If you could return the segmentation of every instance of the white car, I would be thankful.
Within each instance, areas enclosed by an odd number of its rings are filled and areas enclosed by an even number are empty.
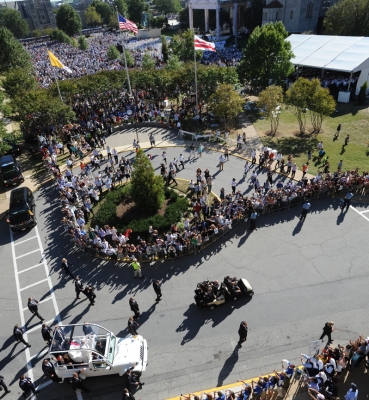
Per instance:
[[[59,325],[55,328],[53,339],[49,348],[49,355],[58,377],[64,380],[72,377],[73,373],[85,369],[81,374],[82,378],[116,374],[122,376],[127,369],[133,367],[132,372],[139,375],[146,370],[148,354],[146,340],[140,335],[134,336],[130,335],[124,338],[118,338],[111,332],[96,324],[84,323],[86,324]]]

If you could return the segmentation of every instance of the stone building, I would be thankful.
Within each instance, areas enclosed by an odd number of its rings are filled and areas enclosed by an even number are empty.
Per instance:
[[[266,4],[263,8],[263,12],[262,23],[265,24],[271,22],[282,21],[286,29],[290,33],[300,33],[310,31],[314,33],[321,33],[321,23],[327,9],[334,4],[338,0],[266,0]]]

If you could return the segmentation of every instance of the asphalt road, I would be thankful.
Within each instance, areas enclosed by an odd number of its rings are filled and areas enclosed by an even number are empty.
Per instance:
[[[312,203],[312,211],[302,226],[298,221],[299,208],[270,214],[258,220],[258,230],[252,233],[246,231],[246,223],[240,224],[226,236],[197,255],[143,266],[144,280],[134,280],[131,268],[95,260],[82,253],[75,252],[60,226],[61,216],[53,187],[49,184],[36,192],[38,227],[28,232],[15,234],[13,244],[5,221],[0,221],[1,312],[0,341],[1,355],[0,368],[12,392],[7,398],[19,398],[18,378],[30,358],[31,373],[38,385],[46,384],[37,399],[72,399],[77,398],[68,384],[49,384],[41,372],[41,361],[46,353],[37,318],[30,319],[25,300],[30,296],[42,301],[39,310],[45,321],[71,323],[88,321],[102,325],[118,336],[126,335],[127,319],[131,314],[128,304],[129,296],[135,295],[141,309],[139,333],[147,339],[149,348],[149,365],[142,379],[146,384],[136,398],[155,400],[236,381],[279,368],[283,357],[298,363],[300,353],[307,352],[309,343],[319,338],[324,322],[334,320],[336,329],[333,335],[335,343],[347,341],[367,332],[368,248],[369,221],[352,209],[345,213],[339,212],[339,199],[329,199]],[[196,309],[193,298],[195,285],[205,279],[221,279],[227,274],[247,278],[254,287],[254,298],[225,304],[213,311]],[[75,303],[74,284],[60,275],[61,257],[67,257],[75,266],[75,274],[98,288],[95,307],[90,307],[84,298]],[[91,394],[83,394],[83,398],[120,399],[122,388],[121,377],[87,379],[86,386],[91,389]],[[232,158],[221,173],[216,174],[213,189],[217,194],[223,185],[229,192],[231,178],[242,179],[243,161]],[[218,153],[205,153],[203,159],[188,163],[179,177],[190,179],[198,166],[216,173]],[[15,323],[26,325],[31,349],[25,350],[12,339],[12,329]],[[248,340],[241,349],[236,348],[238,325],[246,319],[250,327]],[[163,279],[163,301],[156,305],[151,282],[155,278]],[[149,152],[155,155],[153,165],[159,167],[163,148]],[[185,149],[168,149],[168,161]],[[238,189],[248,192],[248,185],[242,180]],[[367,210],[358,205],[359,212]]]

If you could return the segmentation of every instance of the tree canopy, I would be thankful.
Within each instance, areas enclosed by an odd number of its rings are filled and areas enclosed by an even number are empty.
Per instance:
[[[30,71],[32,68],[30,55],[14,36],[8,29],[4,27],[0,27],[0,73],[7,72],[14,68],[21,68]]]
[[[148,52],[145,52],[142,58],[141,66],[143,70],[153,70],[155,67],[155,61]]]
[[[105,24],[108,25],[111,17],[114,13],[112,9],[109,5],[109,4],[104,2],[100,0],[94,0],[91,5],[91,6],[95,8],[97,13],[99,14],[104,25]]]
[[[133,21],[137,23],[141,23],[141,16],[142,12],[147,12],[149,11],[149,7],[145,0],[128,0],[127,2],[129,18]]]
[[[120,53],[114,45],[110,45],[108,48],[107,53],[107,58],[110,60],[114,60],[120,58]]]
[[[101,24],[102,22],[102,20],[100,14],[97,12],[95,7],[91,6],[89,6],[86,10],[84,14],[85,18],[85,21],[88,26],[96,27],[96,26]]]
[[[154,0],[154,4],[159,12],[160,12],[166,16],[168,14],[176,14],[180,12],[182,8],[180,4],[179,0]]]
[[[83,35],[82,35],[78,37],[78,46],[80,50],[87,50],[89,46],[85,36]]]
[[[215,91],[215,93],[211,95],[208,105],[209,110],[214,113],[214,115],[220,119],[224,119],[225,124],[229,129],[233,127],[235,122],[235,119],[243,110],[244,99],[239,93],[234,90],[234,86],[230,84],[220,84]]]
[[[341,0],[328,9],[323,24],[325,29],[324,34],[344,36],[369,36],[369,0]]]
[[[128,8],[127,4],[125,0],[114,0],[114,6],[116,7],[118,11],[121,15],[126,17],[128,12]]]
[[[284,40],[288,35],[282,22],[278,21],[279,22],[266,24],[260,27],[256,27],[250,36],[246,46],[243,51],[243,56],[237,69],[241,81],[252,81],[254,86],[266,87],[271,79],[277,84],[286,78],[289,74],[293,72],[293,66],[291,62],[293,55],[290,42]]]
[[[281,86],[270,85],[272,86],[269,86],[259,94],[259,98],[257,103],[259,108],[262,109],[261,114],[265,116],[270,121],[271,125],[271,134],[274,135],[277,131],[279,123],[279,115],[280,111],[279,109],[283,101],[283,90]]]
[[[10,30],[16,38],[20,39],[28,35],[29,29],[27,22],[23,19],[20,13],[16,10],[11,9],[6,7],[0,7],[0,25]]]
[[[73,7],[68,4],[62,4],[58,9],[56,13],[56,19],[57,27],[61,30],[65,32],[68,36],[72,36],[77,33],[82,29],[82,24],[81,19],[77,12],[75,11]]]
[[[169,47],[172,51],[174,55],[178,56],[179,60],[185,62],[194,60],[194,32],[190,29],[188,29],[183,32],[179,34],[174,35],[169,45]],[[202,51],[196,51],[196,60],[200,60],[202,55]]]
[[[142,210],[157,211],[161,206],[164,200],[164,183],[162,177],[159,175],[155,175],[155,170],[147,156],[140,148],[135,157],[134,168],[132,172],[131,187],[130,193],[133,200],[137,207]]]

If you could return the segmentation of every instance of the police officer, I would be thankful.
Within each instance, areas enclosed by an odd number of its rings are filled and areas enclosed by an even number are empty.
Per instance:
[[[256,219],[258,215],[256,211],[254,210],[251,215],[250,218],[250,230],[257,230],[256,225]]]
[[[351,201],[351,200],[354,195],[350,190],[346,195],[344,199],[344,202],[341,208],[342,211],[346,206],[346,211],[347,211],[350,205]]]
[[[161,291],[161,282],[159,280],[155,280],[153,283],[153,287],[155,292],[157,296],[156,301],[161,301],[162,294]]]
[[[52,328],[48,326],[44,323],[42,326],[41,333],[43,338],[48,345],[49,347],[50,345],[52,340],[51,333],[53,332]]]
[[[134,313],[135,314],[133,318],[136,319],[140,316],[139,306],[137,302],[134,297],[131,297],[129,301],[129,304],[131,309]]]
[[[307,201],[303,204],[301,213],[300,217],[300,221],[304,222],[306,218],[307,213],[308,213],[311,206],[311,204]]]
[[[23,335],[24,332],[23,329],[18,326],[18,324],[17,323],[14,327],[13,331],[13,335],[15,339],[18,343],[21,342],[27,346],[27,347],[31,347],[31,345],[24,340]]]
[[[44,319],[38,312],[38,304],[39,302],[31,297],[29,297],[28,300],[28,308],[32,314],[36,315],[41,321],[41,323]]]
[[[75,280],[75,285],[76,299],[80,299],[80,294],[83,290],[83,285],[81,280],[78,275]]]

